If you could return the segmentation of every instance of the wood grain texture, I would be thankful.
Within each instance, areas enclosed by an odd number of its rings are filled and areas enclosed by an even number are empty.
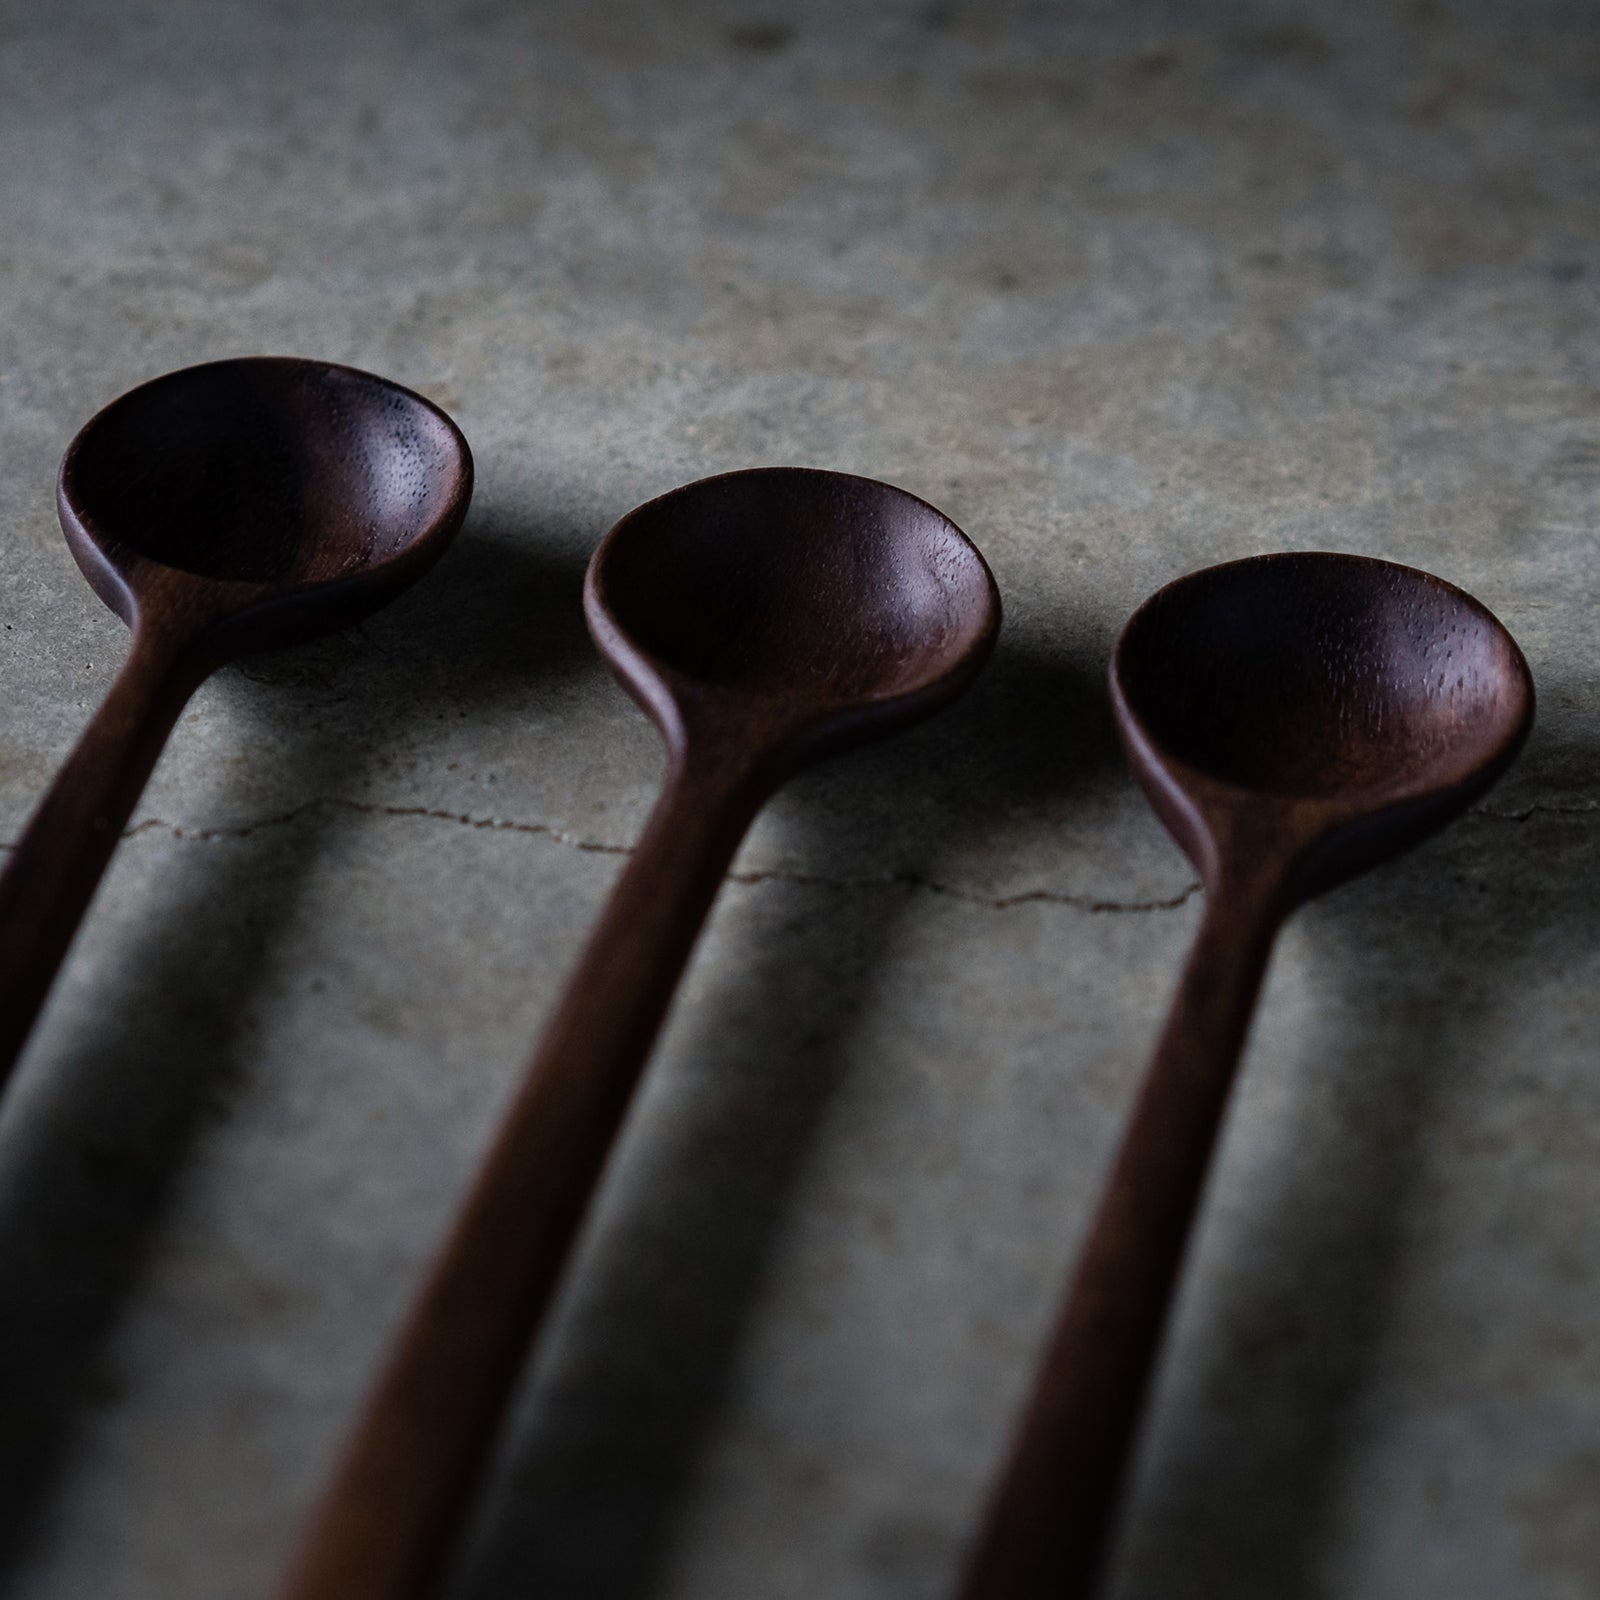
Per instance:
[[[690,484],[635,511],[608,534],[589,565],[584,604],[592,633],[614,670],[659,725],[669,753],[661,799],[570,979],[472,1189],[359,1422],[281,1592],[282,1600],[414,1600],[433,1591],[510,1396],[714,895],[749,823],[771,792],[799,767],[858,740],[886,734],[949,701],[971,681],[990,652],[1000,621],[998,593],[981,556],[953,524],[917,498],[871,480],[798,469],[756,469]]]
[[[1081,1600],[1096,1587],[1138,1424],[1249,1023],[1278,927],[1302,900],[1393,855],[1454,817],[1507,767],[1532,725],[1533,685],[1524,659],[1505,628],[1471,597],[1425,573],[1364,557],[1317,553],[1259,557],[1205,570],[1165,587],[1129,619],[1110,663],[1113,706],[1130,760],[1155,809],[1202,873],[1206,912],[959,1593],[963,1600]]]
[[[127,664],[12,850],[0,883],[0,1087],[10,1074],[130,815],[187,699],[213,669],[243,652],[306,640],[361,619],[417,579],[441,556],[465,516],[472,485],[471,453],[455,425],[429,402],[381,378],[330,364],[285,358],[247,358],[182,369],[132,390],[98,413],[69,445],[58,476],[57,505],[69,547],[97,594],[130,625],[134,638]]]

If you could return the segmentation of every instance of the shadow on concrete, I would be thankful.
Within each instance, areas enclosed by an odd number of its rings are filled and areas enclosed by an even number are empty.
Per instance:
[[[801,779],[773,802],[797,876],[836,874],[844,835],[850,856],[894,864],[867,888],[792,887],[750,915],[749,966],[702,1001],[675,1058],[693,1063],[694,1111],[658,1134],[624,1137],[625,1195],[612,1186],[576,1261],[511,1432],[504,1462],[450,1592],[480,1600],[527,1592],[556,1600],[642,1600],[654,1590],[705,1442],[724,1405],[764,1274],[828,1104],[847,1073],[853,1033],[900,917],[914,914],[919,891],[897,877],[937,878],[952,841],[981,836],[996,818],[1066,803],[1090,785],[1125,781],[1098,662],[1077,663],[1005,638],[985,674],[960,703],[913,731]]]
[[[212,847],[162,888],[99,992],[76,996],[94,1012],[55,1029],[5,1130],[0,1161],[0,1584],[17,1568],[46,1510],[76,1426],[114,1399],[105,1358],[125,1304],[135,1295],[189,1161],[209,1119],[228,1117],[249,1052],[260,975],[287,928],[334,817],[313,807],[290,826],[263,829]],[[411,722],[458,713],[497,697],[538,695],[551,677],[593,662],[578,603],[583,556],[544,554],[578,542],[570,530],[515,539],[491,517],[477,518],[434,575],[360,633],[262,657],[220,674],[215,686],[241,753],[236,789],[247,804],[260,773],[249,752],[271,746],[292,768],[291,790],[310,796],[336,793],[361,777]]]
[[[1324,1016],[1283,1070],[1315,1076],[1295,1089],[1290,1155],[1256,1199],[1248,1222],[1230,1224],[1228,1288],[1199,1295],[1187,1343],[1203,1352],[1168,1403],[1188,1414],[1182,1431],[1154,1419],[1107,1596],[1179,1595],[1264,1600],[1324,1594],[1339,1541],[1342,1498],[1356,1465],[1354,1432],[1403,1283],[1405,1227],[1421,1176],[1426,1133],[1455,1082],[1549,1069],[1501,1058],[1506,1024],[1532,987],[1600,945],[1600,915],[1591,890],[1600,869],[1600,828],[1593,813],[1526,818],[1504,784],[1471,813],[1419,849],[1301,911],[1310,960],[1323,970]],[[1600,751],[1536,735],[1516,772],[1515,795],[1600,790]]]

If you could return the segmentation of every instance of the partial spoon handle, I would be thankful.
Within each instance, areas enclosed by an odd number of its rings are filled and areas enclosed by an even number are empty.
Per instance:
[[[1207,896],[1205,916],[1082,1254],[1006,1468],[967,1568],[960,1600],[1078,1600],[1091,1593],[1102,1561],[1122,1479],[1225,1106],[1279,920],[1269,894],[1226,885]]]
[[[741,770],[675,762],[656,809],[609,899],[448,1239],[379,1379],[281,1592],[282,1600],[417,1600],[434,1590],[454,1534],[688,957],[731,859],[762,798]]]
[[[15,845],[0,880],[0,1088],[7,1081],[100,880],[180,712],[205,673],[184,650],[185,640],[139,625],[125,664]]]

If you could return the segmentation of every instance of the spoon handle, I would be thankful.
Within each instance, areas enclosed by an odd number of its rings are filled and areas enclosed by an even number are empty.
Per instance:
[[[1122,1478],[1223,1114],[1279,920],[1263,876],[1256,887],[1226,883],[1207,895],[1205,915],[1063,1306],[1005,1470],[966,1571],[960,1600],[1078,1600],[1091,1593],[1103,1558]]]
[[[0,881],[0,1088],[7,1080],[129,818],[181,710],[204,674],[184,649],[185,640],[161,629],[138,625],[122,669],[10,853]]]
[[[413,1600],[432,1592],[534,1335],[542,1319],[644,1064],[713,899],[762,797],[741,764],[675,762],[657,806],[606,906],[428,1280],[415,1304],[317,1511],[280,1600]]]

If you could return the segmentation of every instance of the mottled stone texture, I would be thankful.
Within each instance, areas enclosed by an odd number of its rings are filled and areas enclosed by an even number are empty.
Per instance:
[[[114,669],[126,636],[77,575],[55,526],[50,483],[68,437],[106,399],[158,371],[236,352],[303,352],[382,371],[446,404],[476,447],[480,490],[462,542],[426,584],[357,633],[221,674],[182,720],[0,1117],[0,1593],[30,1600],[225,1600],[263,1596],[657,781],[655,736],[598,665],[577,611],[582,563],[609,522],[644,497],[714,470],[784,461],[883,476],[945,508],[986,550],[1007,599],[1007,634],[983,685],[938,723],[797,782],[760,823],[722,899],[622,1145],[450,1595],[456,1600],[936,1600],[948,1591],[1196,917],[1190,870],[1146,813],[1110,738],[1101,672],[1117,624],[1152,587],[1197,565],[1272,548],[1345,548],[1423,565],[1477,592],[1523,641],[1541,690],[1540,725],[1519,767],[1477,811],[1416,855],[1307,909],[1282,940],[1184,1293],[1111,1589],[1117,1600],[1590,1600],[1600,1587],[1600,838],[1595,612],[1600,484],[1600,13],[1584,4],[672,4],[2,0],[0,38],[0,837],[12,837]]]

